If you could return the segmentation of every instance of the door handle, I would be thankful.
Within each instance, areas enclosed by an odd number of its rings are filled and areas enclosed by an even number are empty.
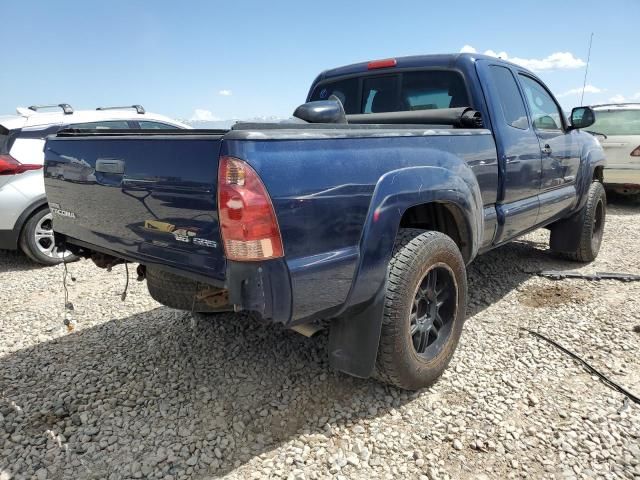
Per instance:
[[[116,174],[124,174],[125,162],[121,160],[113,159],[97,159],[95,169],[96,172]]]
[[[552,150],[549,144],[545,144],[543,148],[542,149],[542,153],[549,155],[553,154],[552,153]]]

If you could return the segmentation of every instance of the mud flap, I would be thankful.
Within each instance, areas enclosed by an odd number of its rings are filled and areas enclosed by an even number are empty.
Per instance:
[[[575,251],[579,248],[582,229],[586,212],[586,208],[583,207],[579,212],[568,218],[557,222],[550,226],[551,235],[550,240],[550,249],[555,252],[562,252],[566,253]]]
[[[386,289],[383,287],[376,295],[373,301],[357,313],[344,315],[332,321],[329,336],[329,361],[332,368],[357,377],[364,378],[370,377],[374,371],[379,343],[383,316],[385,293]]]

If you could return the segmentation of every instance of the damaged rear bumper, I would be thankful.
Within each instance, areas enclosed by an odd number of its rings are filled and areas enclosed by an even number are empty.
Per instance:
[[[292,295],[291,282],[288,267],[283,258],[259,262],[245,262],[227,261],[224,281],[167,264],[159,259],[139,253],[133,254],[119,252],[91,244],[56,233],[55,240],[59,247],[68,249],[79,256],[86,258],[92,257],[96,253],[113,258],[112,265],[125,261],[153,267],[199,282],[224,289],[228,292],[228,301],[235,311],[249,311],[257,313],[265,320],[284,324],[291,327],[292,311]]]

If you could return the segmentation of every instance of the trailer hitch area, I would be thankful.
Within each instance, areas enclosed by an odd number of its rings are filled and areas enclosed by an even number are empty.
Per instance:
[[[210,286],[203,286],[205,287],[199,288],[195,296],[196,301],[202,302],[212,308],[221,308],[229,305],[229,297],[228,290]]]
[[[92,252],[90,258],[96,266],[100,268],[107,269],[107,271],[111,271],[111,268],[116,265],[123,263],[125,263],[125,260],[109,255],[97,252]]]

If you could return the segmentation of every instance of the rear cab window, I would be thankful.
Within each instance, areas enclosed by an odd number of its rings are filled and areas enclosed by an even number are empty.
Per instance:
[[[457,72],[448,70],[423,70],[421,71],[404,71],[395,73],[373,74],[367,74],[352,78],[323,82],[316,86],[310,97],[311,101],[326,100],[333,94],[341,100],[347,114],[374,113],[465,107],[470,106],[469,96],[462,75]]]
[[[630,110],[613,109],[609,110],[595,110],[595,123],[587,130],[611,136],[620,135],[622,136],[635,135],[640,135],[640,109]]]

